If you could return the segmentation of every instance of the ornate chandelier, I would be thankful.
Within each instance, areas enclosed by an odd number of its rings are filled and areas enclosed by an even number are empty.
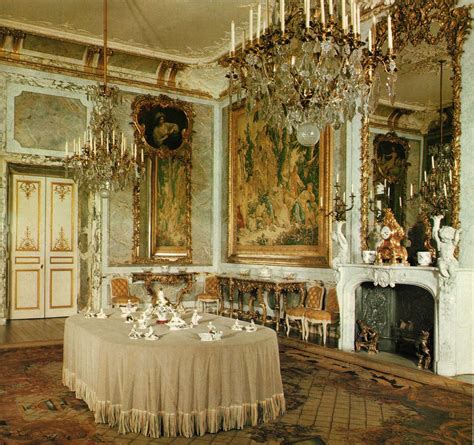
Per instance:
[[[241,47],[236,51],[234,21],[231,25],[231,42],[230,55],[227,61],[229,68],[230,96],[237,90],[239,96],[242,88],[245,92],[247,108],[252,109],[258,102],[264,118],[273,127],[285,127],[291,132],[296,129],[299,142],[303,145],[313,145],[318,141],[320,132],[328,123],[336,129],[347,120],[351,120],[356,111],[367,112],[374,68],[381,62],[389,76],[393,76],[396,68],[393,57],[390,15],[385,23],[379,25],[388,35],[388,52],[384,55],[376,37],[380,32],[374,19],[367,44],[361,40],[360,19],[361,8],[354,0],[342,0],[335,5],[332,0],[289,0],[285,7],[285,0],[279,0],[279,4],[267,8],[266,17],[262,23],[262,9],[260,3],[257,8],[256,35],[253,28],[253,10],[250,9],[248,39],[243,35]]]
[[[92,193],[100,192],[103,197],[108,197],[111,190],[122,190],[128,185],[133,183],[139,177],[144,164],[144,154],[142,150],[139,156],[136,144],[131,143],[129,147],[126,139],[119,129],[114,109],[120,98],[120,93],[118,87],[111,87],[107,85],[107,0],[104,0],[104,35],[103,62],[103,84],[87,87],[87,98],[93,102],[93,106],[88,131],[84,132],[83,146],[80,138],[73,140],[73,152],[69,156],[69,149],[67,141],[65,146],[66,156],[65,161],[66,169],[72,171],[74,179],[78,181]]]

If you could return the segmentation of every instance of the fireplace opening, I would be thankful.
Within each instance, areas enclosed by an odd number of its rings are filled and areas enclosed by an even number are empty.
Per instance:
[[[401,355],[409,359],[419,367],[425,369],[431,369],[434,362],[434,331],[435,309],[434,300],[430,293],[422,288],[410,285],[397,285],[393,288],[375,286],[371,283],[363,283],[356,292],[355,317],[355,339],[359,338],[360,326],[356,321],[361,320],[378,334],[378,350]]]

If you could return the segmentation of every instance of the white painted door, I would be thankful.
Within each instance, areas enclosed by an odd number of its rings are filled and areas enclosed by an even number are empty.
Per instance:
[[[67,316],[76,313],[77,304],[76,291],[77,287],[76,282],[76,210],[77,194],[75,184],[71,180],[38,176],[12,175],[12,216],[11,220],[12,238],[10,301],[10,318],[19,319]]]

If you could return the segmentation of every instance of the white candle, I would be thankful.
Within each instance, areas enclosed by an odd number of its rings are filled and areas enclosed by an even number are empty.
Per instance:
[[[65,154],[67,158],[68,155],[68,143],[66,140],[65,147]]]
[[[100,135],[101,145],[103,145],[103,131],[102,129]]]
[[[372,51],[372,32],[369,28],[368,35],[368,50],[371,51]]]
[[[391,16],[389,13],[387,20],[388,39],[388,48],[389,50],[393,49],[393,45],[392,28],[391,20]]]
[[[346,200],[346,194],[344,191],[343,196],[343,201],[345,204]]]
[[[435,167],[434,162],[434,158],[435,157],[431,156],[431,165],[433,170]]]
[[[449,173],[449,179],[452,184],[452,172],[450,168]]]
[[[333,0],[329,0],[329,15],[332,16],[333,14]]]
[[[343,29],[346,33],[348,29],[348,21],[349,23],[348,15],[345,15],[343,18]]]
[[[112,143],[115,144],[115,130],[113,130],[112,133]]]
[[[387,181],[388,180],[384,179],[384,188],[388,187],[387,186]]]
[[[142,148],[141,153],[141,162],[143,165],[144,161],[144,151]]]
[[[320,207],[323,208],[323,198],[321,195],[320,200]]]
[[[402,207],[402,198],[400,195],[399,199],[399,203],[401,209]]]
[[[234,53],[235,51],[235,24],[233,20],[231,23],[231,52]]]
[[[253,38],[253,10],[254,9],[250,8],[249,15],[249,39],[251,45]]]
[[[351,9],[351,25],[354,33],[355,25],[355,7],[354,0],[351,0],[351,5],[350,3]]]
[[[426,169],[424,172],[424,182],[427,182],[427,178]]]
[[[372,200],[373,195],[372,190],[369,190],[369,200]]]
[[[413,183],[411,183],[410,186],[410,197],[413,197]]]
[[[390,188],[387,189],[387,195],[389,199],[390,197]]]
[[[443,183],[443,188],[445,197],[447,197],[447,190],[446,185],[447,184]]]
[[[310,2],[309,0],[305,0],[304,9],[305,7],[305,17],[306,21],[305,24],[307,29],[309,28],[310,24]]]
[[[96,154],[96,140],[94,140],[93,145],[93,151],[95,157]]]
[[[357,34],[361,35],[360,34],[361,32],[360,17],[360,13],[361,9],[360,5],[357,5],[356,11],[357,21]]]
[[[345,5],[345,0],[341,0],[341,16],[343,29],[345,29],[345,18],[346,14]]]
[[[336,183],[339,183],[339,175],[337,172],[336,177]]]
[[[281,0],[280,3],[280,17],[281,31],[283,35],[285,32],[285,0]]]
[[[260,40],[261,22],[261,5],[259,2],[257,10],[257,40]]]
[[[325,13],[324,4],[324,0],[320,0],[321,16],[321,22],[324,27],[325,25]]]
[[[291,57],[291,66],[294,67],[296,60],[296,58],[293,54]]]

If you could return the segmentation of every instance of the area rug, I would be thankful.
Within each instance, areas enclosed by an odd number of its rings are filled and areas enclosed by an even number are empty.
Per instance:
[[[86,405],[61,384],[62,346],[42,347],[0,351],[0,444],[85,444],[108,443],[126,444],[145,443],[206,443],[253,444],[257,443],[288,444],[470,444],[472,436],[472,385],[462,384],[455,391],[437,386],[424,385],[321,356],[281,345],[281,367],[288,412],[277,421],[241,430],[210,434],[194,439],[173,438],[151,439],[135,434],[120,435],[106,425],[97,425]]]

